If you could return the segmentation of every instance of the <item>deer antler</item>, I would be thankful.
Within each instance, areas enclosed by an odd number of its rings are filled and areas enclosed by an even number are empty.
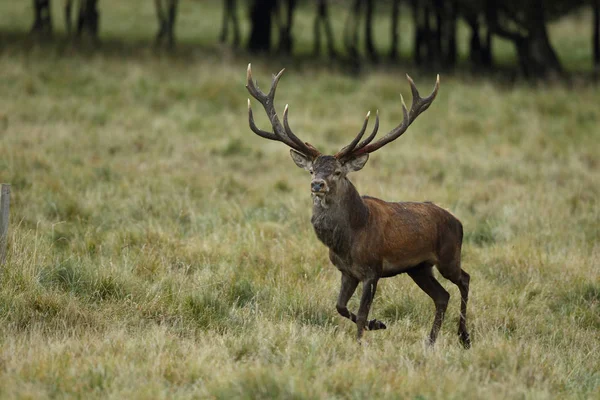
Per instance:
[[[334,156],[339,159],[343,159],[347,155],[351,154],[364,134],[366,130],[368,123],[370,115],[370,110],[366,116],[361,130],[352,142],[348,145],[343,148],[337,153]],[[362,148],[367,144],[371,142],[376,135],[379,127],[379,112],[377,109],[376,116],[376,120],[375,125],[371,134],[360,144],[358,148]]]
[[[404,100],[401,95],[403,114],[403,120],[401,124],[374,143],[370,143],[374,138],[377,132],[379,122],[378,113],[373,133],[360,144],[356,145],[363,135],[365,130],[369,115],[368,113],[362,129],[354,140],[335,155],[339,159],[346,159],[368,153],[372,153],[385,145],[401,136],[415,119],[423,112],[428,109],[438,93],[439,87],[439,75],[437,75],[436,83],[434,88],[430,95],[424,98],[421,98],[413,80],[407,74],[407,78],[410,84],[413,98],[410,111],[407,110]]]
[[[308,143],[302,142],[291,130],[288,123],[288,105],[286,105],[283,115],[284,123],[283,127],[279,120],[274,105],[274,98],[278,82],[282,75],[285,69],[282,69],[278,74],[273,76],[272,84],[268,94],[266,94],[259,89],[252,77],[251,64],[249,64],[247,71],[247,80],[246,87],[251,95],[253,97],[261,103],[272,125],[273,133],[259,129],[254,122],[250,99],[248,99],[248,104],[249,124],[252,131],[256,134],[264,138],[282,142],[292,148],[308,156],[316,157],[321,154],[317,149]]]

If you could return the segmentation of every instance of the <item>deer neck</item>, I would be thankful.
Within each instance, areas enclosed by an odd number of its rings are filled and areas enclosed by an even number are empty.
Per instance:
[[[368,222],[369,211],[355,187],[346,177],[341,183],[336,194],[323,197],[324,198],[313,198],[313,213],[311,221],[318,239],[337,254],[342,255],[348,254],[352,243],[353,231],[364,226]]]

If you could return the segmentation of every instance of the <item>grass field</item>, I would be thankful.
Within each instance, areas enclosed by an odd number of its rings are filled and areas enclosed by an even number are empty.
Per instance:
[[[400,94],[411,97],[403,73],[410,72],[423,92],[431,90],[435,77],[415,69],[366,66],[359,78],[345,75],[336,67],[232,54],[207,37],[192,54],[156,55],[147,44],[155,27],[150,1],[143,17],[132,22],[124,2],[102,0],[102,4],[119,4],[103,22],[104,41],[123,39],[124,50],[83,52],[55,45],[39,46],[4,43],[0,55],[0,181],[12,183],[10,253],[0,276],[0,398],[332,398],[491,399],[596,398],[600,390],[600,132],[600,90],[589,84],[510,84],[463,76],[441,76],[440,96],[405,136],[372,156],[364,170],[350,177],[361,193],[393,200],[430,200],[451,210],[464,224],[463,268],[472,274],[469,319],[474,348],[464,351],[455,337],[460,295],[456,286],[440,278],[452,298],[436,348],[424,345],[435,312],[431,300],[405,275],[381,281],[370,315],[387,323],[386,331],[367,332],[362,346],[356,345],[354,324],[338,316],[335,307],[340,276],[310,227],[309,177],[290,160],[286,146],[256,137],[247,126],[245,71],[248,61],[264,89],[272,72],[287,68],[278,90],[278,108],[290,102],[290,123],[300,136],[327,151],[336,151],[355,135],[367,110],[380,109],[382,133],[401,122]],[[588,43],[580,23],[587,16],[577,16],[552,26],[559,54],[577,48],[565,62],[575,66]],[[30,2],[1,2],[0,27],[12,32],[28,29]],[[184,48],[193,48],[194,29],[209,32],[208,22],[193,24],[192,14],[183,12],[178,33]],[[218,5],[207,6],[205,13],[218,21]],[[257,122],[266,128],[266,118],[255,103]],[[190,11],[200,10],[201,2],[184,2]],[[309,49],[310,35],[299,45]]]

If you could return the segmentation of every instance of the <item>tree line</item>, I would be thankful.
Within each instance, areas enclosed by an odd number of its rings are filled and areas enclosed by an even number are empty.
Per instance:
[[[541,77],[564,72],[563,67],[549,39],[547,24],[583,7],[591,7],[593,13],[591,45],[595,70],[600,72],[600,0],[304,0],[304,3],[314,8],[313,38],[315,55],[322,52],[324,41],[327,54],[331,57],[345,57],[357,62],[362,56],[374,62],[386,57],[393,62],[399,58],[399,25],[401,14],[406,12],[413,21],[414,30],[412,52],[413,62],[423,67],[452,69],[457,63],[457,25],[462,20],[469,28],[469,61],[475,68],[490,69],[494,67],[493,43],[498,37],[510,41],[514,47],[520,72],[527,77]],[[252,52],[292,54],[294,46],[293,16],[302,0],[222,0],[223,7],[220,40],[236,47],[243,46],[239,20],[240,15],[249,18],[250,32],[245,46]],[[98,38],[100,16],[99,0],[63,0],[67,34],[77,37],[88,35],[94,39]],[[158,45],[174,46],[176,20],[179,0],[153,0],[158,24],[155,40]],[[33,0],[34,19],[32,32],[48,35],[52,33],[51,0]],[[375,46],[374,29],[375,17],[391,17],[389,49],[382,55]],[[337,50],[331,22],[331,3],[342,4],[347,11],[342,40],[343,48]],[[362,54],[359,42],[364,46]],[[383,10],[390,13],[376,13]]]

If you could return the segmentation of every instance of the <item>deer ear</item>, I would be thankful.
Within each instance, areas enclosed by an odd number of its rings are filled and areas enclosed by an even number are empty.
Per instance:
[[[346,162],[343,166],[347,173],[358,171],[362,169],[368,160],[369,156],[369,154],[367,153],[351,159]]]
[[[312,160],[302,153],[299,152],[293,149],[290,149],[290,153],[291,157],[297,166],[306,170],[310,170],[310,169],[312,165]]]

